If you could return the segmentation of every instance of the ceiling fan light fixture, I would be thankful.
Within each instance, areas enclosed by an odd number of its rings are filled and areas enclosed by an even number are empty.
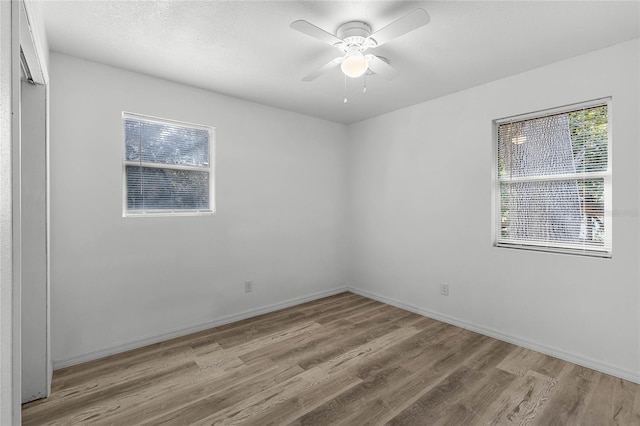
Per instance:
[[[428,24],[430,20],[429,16],[424,9],[418,8],[372,33],[371,28],[367,23],[360,21],[350,21],[343,24],[339,27],[335,34],[326,31],[304,20],[298,20],[291,23],[290,27],[295,30],[325,43],[339,50],[341,55],[304,77],[302,81],[311,81],[326,72],[336,68],[339,63],[342,71],[345,75],[345,87],[346,85],[346,77],[357,78],[367,74],[375,74],[387,80],[391,80],[396,77],[397,71],[391,66],[387,60],[379,56],[370,54],[364,55],[367,50],[375,48]]]
[[[353,78],[357,78],[365,74],[368,68],[368,62],[364,55],[358,50],[353,51],[349,52],[341,64],[341,69],[344,74],[349,77]]]

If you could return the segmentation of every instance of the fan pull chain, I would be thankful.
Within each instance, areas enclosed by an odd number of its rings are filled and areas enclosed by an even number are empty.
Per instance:
[[[347,96],[347,78],[345,73],[344,78],[344,91],[345,95],[343,103],[345,103],[345,105],[348,101]]]
[[[366,72],[364,76],[364,81],[363,94],[366,93],[367,89],[366,80]]]

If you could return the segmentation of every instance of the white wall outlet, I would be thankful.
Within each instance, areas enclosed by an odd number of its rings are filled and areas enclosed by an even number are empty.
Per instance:
[[[447,283],[441,283],[440,287],[440,291],[441,295],[448,296],[449,296],[449,284]]]
[[[251,281],[245,281],[244,284],[244,289],[245,293],[252,292],[253,288],[253,282]]]

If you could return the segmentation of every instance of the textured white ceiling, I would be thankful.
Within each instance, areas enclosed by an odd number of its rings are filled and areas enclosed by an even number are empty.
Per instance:
[[[528,2],[450,1],[437,2],[373,1],[66,1],[45,0],[41,5],[51,50],[269,105],[343,123],[350,123],[624,41],[640,36],[640,1],[532,1]],[[332,33],[345,21],[364,20],[375,31],[418,7],[424,8],[431,15],[431,23],[384,45],[372,52],[387,59],[400,73],[391,83],[376,76],[367,77],[367,93],[362,95],[362,79],[348,79],[349,102],[343,105],[344,77],[337,69],[309,83],[300,79],[337,55],[335,49],[289,28],[291,21],[304,19]]]

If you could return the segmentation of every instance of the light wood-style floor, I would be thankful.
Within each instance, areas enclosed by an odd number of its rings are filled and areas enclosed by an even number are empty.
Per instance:
[[[349,293],[341,294],[54,372],[52,397],[23,406],[23,424],[170,425],[266,424],[335,425],[343,424],[450,425],[520,424],[549,425],[640,425],[640,386],[601,373]]]

